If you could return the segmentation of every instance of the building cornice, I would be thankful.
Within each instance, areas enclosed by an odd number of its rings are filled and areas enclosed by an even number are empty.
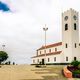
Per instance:
[[[47,56],[60,54],[62,51],[55,51],[57,52],[46,53],[46,57]],[[43,57],[45,56],[45,54],[43,54],[36,56],[32,57],[32,58]]]

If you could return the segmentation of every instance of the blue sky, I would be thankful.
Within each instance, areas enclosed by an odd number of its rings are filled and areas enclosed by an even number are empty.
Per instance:
[[[47,44],[50,44],[61,41],[62,40],[61,31],[61,13],[65,11],[70,8],[72,8],[78,11],[80,11],[80,0],[73,0],[73,3],[72,0],[0,0],[1,1],[0,6],[3,5],[5,6],[1,8],[0,13],[0,50],[2,50],[2,45],[4,44],[6,45],[4,49],[9,55],[11,57],[9,58],[13,63],[13,61],[19,64],[31,63],[31,57],[35,55],[36,53],[36,49],[44,45],[44,33],[43,28],[45,25],[46,24],[48,28],[47,35]],[[6,12],[3,11],[7,10],[6,11]]]

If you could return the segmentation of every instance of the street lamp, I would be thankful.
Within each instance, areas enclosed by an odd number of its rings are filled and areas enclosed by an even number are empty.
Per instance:
[[[45,67],[46,65],[46,31],[49,29],[46,27],[46,23],[45,26],[43,29],[45,32],[45,47],[44,51],[45,55]]]
[[[4,52],[4,50],[5,45],[4,44],[2,46]]]

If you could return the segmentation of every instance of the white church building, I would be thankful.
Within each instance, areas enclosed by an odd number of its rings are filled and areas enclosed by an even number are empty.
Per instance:
[[[46,46],[46,50],[45,49],[45,46],[39,47],[41,48],[37,49],[36,55],[32,57],[32,64],[46,63],[47,64],[60,64],[69,63],[74,60],[80,60],[80,51],[79,36],[79,13],[73,9],[71,7],[70,9],[66,11],[63,13],[62,14],[62,42],[55,43],[53,44],[54,43],[47,45]],[[46,57],[45,55],[45,51],[46,51]]]

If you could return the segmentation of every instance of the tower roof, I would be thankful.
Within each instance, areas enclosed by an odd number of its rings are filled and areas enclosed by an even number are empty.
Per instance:
[[[63,12],[62,14],[65,13],[69,12],[73,12],[78,13],[75,9],[70,8],[70,9]]]

